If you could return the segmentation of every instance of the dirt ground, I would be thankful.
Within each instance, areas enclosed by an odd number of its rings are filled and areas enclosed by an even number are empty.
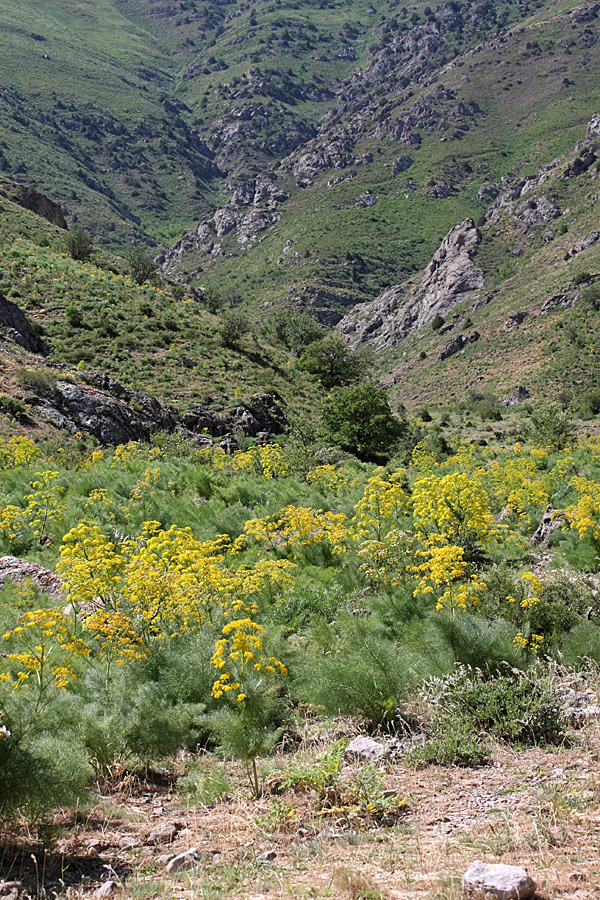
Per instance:
[[[228,795],[211,806],[187,802],[169,785],[148,784],[130,776],[99,797],[94,809],[75,817],[59,816],[38,836],[25,831],[5,840],[0,862],[4,879],[22,881],[30,894],[45,884],[47,897],[89,898],[104,885],[105,896],[120,898],[211,898],[349,898],[353,900],[453,900],[461,895],[461,875],[474,860],[525,865],[538,884],[538,897],[568,900],[596,900],[600,895],[600,724],[595,721],[577,733],[576,745],[566,748],[516,750],[495,746],[492,765],[476,769],[429,767],[417,770],[399,760],[379,764],[387,789],[407,800],[406,808],[386,826],[334,811],[318,816],[314,793],[299,789],[276,794],[269,786],[278,783],[273,771],[285,768],[289,754],[272,761],[264,795],[253,801],[240,768],[206,759],[206,766],[222,766],[232,777]],[[195,847],[198,861],[191,867],[168,875],[165,866],[175,855]],[[355,760],[343,765],[340,778],[350,780],[362,767]]]

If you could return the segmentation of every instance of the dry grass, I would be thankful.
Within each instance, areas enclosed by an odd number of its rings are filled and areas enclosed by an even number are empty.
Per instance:
[[[539,884],[540,896],[568,900],[591,900],[600,894],[600,724],[592,723],[579,733],[576,745],[570,748],[516,750],[497,745],[492,766],[476,770],[433,767],[417,771],[398,761],[383,767],[387,788],[409,798],[408,811],[391,827],[364,826],[342,814],[317,817],[314,796],[307,790],[279,794],[266,792],[259,800],[250,801],[240,771],[231,765],[232,793],[212,807],[184,805],[170,789],[129,782],[126,789],[102,800],[90,814],[77,820],[56,817],[51,850],[45,857],[51,889],[73,900],[89,897],[103,878],[114,878],[121,900],[150,900],[154,897],[261,900],[265,898],[346,898],[350,900],[454,900],[460,896],[460,876],[475,858],[525,865]],[[20,855],[5,851],[3,867],[10,878],[35,873],[25,851],[34,852],[40,866],[44,853],[22,834]],[[168,876],[164,870],[168,859],[192,846],[198,850],[199,862],[192,869]],[[172,844],[153,845],[147,840],[151,830],[160,822],[173,822],[179,829]],[[349,780],[360,770],[360,763],[345,763],[340,777]],[[318,753],[313,736],[307,734],[308,753]],[[289,761],[289,754],[275,760],[282,769]]]

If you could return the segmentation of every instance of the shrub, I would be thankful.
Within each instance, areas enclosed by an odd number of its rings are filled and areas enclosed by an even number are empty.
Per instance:
[[[532,413],[528,435],[531,441],[539,446],[548,446],[557,450],[561,450],[570,443],[574,436],[574,428],[572,420],[567,411],[561,409],[555,404],[550,404],[539,408]]]
[[[404,758],[407,763],[416,767],[422,767],[432,764],[443,766],[472,767],[482,766],[491,762],[491,754],[490,750],[481,737],[469,728],[464,729],[464,722],[454,721],[445,721],[444,726],[438,728],[439,733],[423,744],[408,752]]]
[[[367,620],[359,620],[347,624],[341,633],[332,626],[322,625],[312,632],[317,644],[297,661],[296,691],[301,700],[308,702],[323,710],[328,715],[355,715],[363,720],[373,729],[384,724],[391,725],[397,717],[401,703],[415,679],[413,668],[421,664],[412,654],[401,651],[397,643],[387,638],[377,624]]]
[[[79,226],[75,225],[68,230],[65,236],[65,242],[66,250],[74,260],[81,261],[88,261],[94,249],[93,241],[89,234]]]
[[[27,410],[25,402],[18,398],[5,395],[0,395],[0,410],[12,418],[19,419],[26,414]]]
[[[445,320],[442,316],[438,314],[432,321],[431,326],[432,330],[436,331],[440,329],[444,324]]]
[[[499,740],[522,745],[555,744],[565,743],[566,735],[566,722],[550,677],[537,668],[527,673],[512,668],[507,674],[499,674],[486,678],[480,670],[474,670],[461,666],[452,675],[431,681],[425,686],[424,693],[432,708],[445,710],[435,726],[439,729],[443,722],[454,723],[462,719],[467,721],[474,731],[482,730]]]
[[[275,336],[279,340],[290,350],[296,354],[300,354],[311,344],[319,340],[323,334],[323,328],[314,318],[304,312],[286,309],[276,310],[270,320],[269,325]]]

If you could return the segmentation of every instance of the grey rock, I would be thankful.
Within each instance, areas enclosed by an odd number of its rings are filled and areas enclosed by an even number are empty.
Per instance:
[[[348,745],[345,751],[347,755],[374,761],[378,760],[383,756],[385,751],[383,746],[379,743],[371,738],[363,735],[360,735],[353,739]]]
[[[579,176],[589,169],[596,160],[597,158],[595,151],[591,146],[582,151],[580,155],[571,163],[566,168],[563,177],[566,179]]]
[[[600,113],[595,113],[592,117],[588,123],[586,131],[586,137],[587,141],[593,141],[600,138]]]
[[[197,864],[199,857],[198,850],[194,847],[192,847],[174,857],[166,864],[166,872],[169,873],[178,871],[192,867]]]
[[[524,867],[501,864],[487,864],[481,861],[475,861],[463,876],[462,883],[463,895],[466,900],[527,900],[535,893],[536,885]]]
[[[0,327],[7,329],[6,336],[15,343],[32,353],[44,356],[48,356],[49,348],[36,332],[26,316],[18,306],[0,293]]]
[[[394,286],[386,289],[375,302],[356,306],[338,325],[339,332],[353,346],[366,342],[373,342],[377,348],[387,348],[395,346],[411,332],[427,325],[438,315],[445,316],[457,303],[476,294],[484,285],[483,272],[473,263],[472,254],[482,238],[471,219],[467,218],[458,223],[445,237],[424,272],[419,286],[411,291],[402,286]]]
[[[414,161],[409,155],[404,155],[397,158],[393,164],[392,169],[393,175],[398,175],[405,171],[412,166]]]
[[[555,509],[552,505],[549,505],[544,513],[538,526],[531,538],[531,543],[543,546],[547,544],[552,533],[563,525],[563,519],[559,511]]]
[[[517,327],[528,317],[529,313],[528,311],[517,311],[510,314],[507,320],[501,328],[501,332],[508,332],[515,329]]]
[[[16,583],[20,583],[27,579],[35,582],[43,593],[56,598],[63,598],[63,581],[55,574],[36,563],[10,556],[0,558],[0,589],[4,586],[7,579]]]
[[[503,401],[501,405],[507,407],[511,407],[519,403],[524,401],[530,397],[529,391],[524,386],[519,386]]]
[[[377,198],[367,191],[359,196],[354,205],[358,208],[365,208],[374,206],[377,202]]]
[[[442,349],[440,353],[440,360],[444,360],[454,355],[462,350],[467,343],[467,339],[462,335],[458,335],[458,336],[450,340]]]
[[[146,840],[146,844],[157,845],[167,843],[171,843],[174,839],[178,830],[177,825],[173,822],[161,822],[151,831]]]
[[[569,251],[569,256],[573,257],[579,253],[586,250],[600,240],[600,232],[594,231],[589,233],[583,238],[574,244]]]
[[[481,202],[488,200],[493,200],[497,198],[500,192],[500,188],[495,184],[483,184],[477,194],[477,199]]]

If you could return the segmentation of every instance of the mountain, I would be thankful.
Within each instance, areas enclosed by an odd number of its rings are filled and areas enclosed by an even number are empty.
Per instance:
[[[145,0],[48,0],[44,3],[0,1],[0,19],[6,47],[2,62],[0,171],[19,191],[36,190],[59,202],[69,224],[82,223],[106,252],[124,254],[133,242],[150,245],[169,284],[184,284],[188,295],[207,290],[217,306],[241,306],[260,331],[278,310],[305,310],[327,328],[336,328],[353,347],[366,343],[376,349],[376,375],[406,406],[443,402],[475,392],[511,392],[520,384],[539,397],[583,393],[596,385],[594,282],[597,267],[594,234],[595,133],[585,133],[598,109],[596,82],[599,69],[598,4],[568,0],[449,2],[436,6],[360,0],[271,0],[161,4]],[[141,321],[123,332],[131,308],[107,311],[98,296],[75,293],[75,301],[45,304],[37,318],[47,328],[57,359],[98,367],[108,353],[112,376],[162,391],[161,399],[188,407],[200,386],[162,380],[155,352],[145,352],[148,326]],[[177,353],[202,342],[211,349],[222,321],[201,310],[178,321]],[[104,338],[96,347],[79,328],[65,324],[66,307],[81,304],[81,319]],[[264,336],[266,368],[286,366],[290,355]],[[6,290],[16,289],[28,313],[36,304],[5,269]],[[267,375],[248,357],[248,384],[260,389]],[[228,365],[214,387],[231,398],[236,391]]]

